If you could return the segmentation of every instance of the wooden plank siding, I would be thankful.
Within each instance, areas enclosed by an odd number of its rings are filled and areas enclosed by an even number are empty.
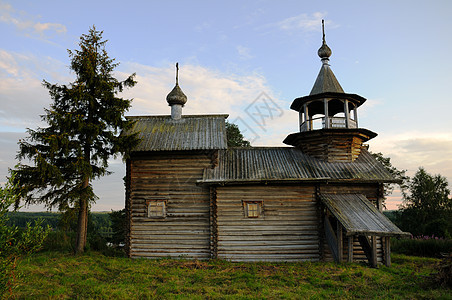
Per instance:
[[[145,257],[149,258],[170,257],[183,257],[201,259],[210,259],[210,206],[209,187],[196,186],[196,181],[202,178],[204,168],[212,167],[211,155],[199,153],[187,154],[168,154],[152,153],[145,157],[137,157],[130,160],[128,169],[130,179],[127,205],[130,216],[129,220],[130,224],[129,243],[128,249],[130,257]],[[166,218],[148,218],[146,203],[149,199],[159,199],[166,200]]]
[[[319,260],[319,250],[318,209],[314,186],[229,186],[216,188],[216,200],[217,214],[216,218],[217,232],[216,241],[217,245],[216,250],[217,257],[234,261],[286,261]],[[254,200],[262,201],[262,214],[257,218],[247,218],[245,215],[243,201],[252,201]]]

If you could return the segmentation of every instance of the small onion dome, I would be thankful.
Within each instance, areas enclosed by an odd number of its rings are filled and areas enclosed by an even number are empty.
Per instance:
[[[187,97],[183,92],[177,83],[176,84],[172,91],[167,95],[166,99],[169,105],[171,106],[176,104],[181,105],[183,106],[187,101]]]
[[[319,48],[318,52],[318,56],[322,59],[330,59],[328,58],[332,55],[332,51],[328,46],[324,40],[323,43],[321,47]]]

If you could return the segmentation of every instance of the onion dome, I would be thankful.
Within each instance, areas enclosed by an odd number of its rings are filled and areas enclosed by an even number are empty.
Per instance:
[[[332,50],[330,49],[326,43],[325,38],[324,24],[324,20],[322,20],[323,41],[322,45],[319,49],[318,51],[318,55],[322,60],[328,60],[331,55],[332,55]]]
[[[168,103],[170,106],[175,105],[181,105],[183,106],[187,101],[187,97],[183,92],[179,86],[178,83],[178,69],[179,71],[178,63],[176,63],[176,84],[172,91],[167,95],[166,99]]]
[[[324,59],[330,59],[328,58],[332,55],[332,51],[328,46],[325,41],[324,39],[321,47],[319,48],[318,53],[319,57],[323,60]]]

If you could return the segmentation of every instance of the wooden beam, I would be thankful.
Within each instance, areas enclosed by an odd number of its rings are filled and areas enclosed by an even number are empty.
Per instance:
[[[347,129],[350,128],[350,116],[349,111],[348,100],[345,100],[344,105],[344,109],[345,117],[346,127]]]
[[[390,242],[390,237],[388,236],[386,237],[384,237],[384,257],[385,265],[388,267],[392,266],[391,265],[391,259]]]
[[[372,258],[371,257],[371,244],[367,236],[362,235],[358,235],[358,240],[363,250],[365,255],[369,262],[371,262]]]
[[[306,124],[307,131],[312,130],[312,121],[310,117],[309,116],[308,112],[308,108],[307,104],[304,104],[303,106],[304,116]]]
[[[376,236],[372,236],[371,239],[371,249],[372,253],[371,258],[372,258],[370,264],[371,262],[371,266],[375,268],[377,267],[377,241],[376,243],[377,238]]]
[[[302,131],[301,129],[304,122],[303,119],[303,114],[301,110],[299,113],[299,131],[302,132]]]
[[[338,262],[343,262],[343,232],[341,223],[338,220],[336,225],[337,229],[336,233],[337,237],[337,244],[338,258]]]
[[[328,105],[328,101],[325,97],[324,102],[324,109],[325,119],[324,119],[325,121],[324,128],[327,129],[330,127],[329,124],[329,116]]]
[[[358,116],[357,111],[357,107],[355,104],[354,109],[354,120],[356,124],[356,128],[359,128],[358,123]]]
[[[333,257],[336,262],[338,262],[338,249],[336,235],[335,237],[334,231],[330,222],[327,215],[326,215],[324,219],[325,236],[329,247],[332,253]]]
[[[348,239],[348,257],[347,261],[350,263],[353,262],[353,244],[354,236],[349,236]]]

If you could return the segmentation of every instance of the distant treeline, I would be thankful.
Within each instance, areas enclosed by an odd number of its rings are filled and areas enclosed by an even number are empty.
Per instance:
[[[62,219],[63,214],[56,212],[10,212],[8,214],[9,220],[8,225],[12,226],[16,226],[20,228],[25,228],[28,221],[33,224],[37,219],[42,219],[43,221],[42,225],[45,226],[49,225],[53,230],[57,230],[62,229],[61,225],[65,223]],[[111,235],[112,230],[112,222],[109,213],[105,212],[90,212],[89,217],[88,225],[93,231],[105,236]]]
[[[397,211],[395,210],[386,210],[388,211],[383,211],[383,214],[394,223],[396,221]]]

